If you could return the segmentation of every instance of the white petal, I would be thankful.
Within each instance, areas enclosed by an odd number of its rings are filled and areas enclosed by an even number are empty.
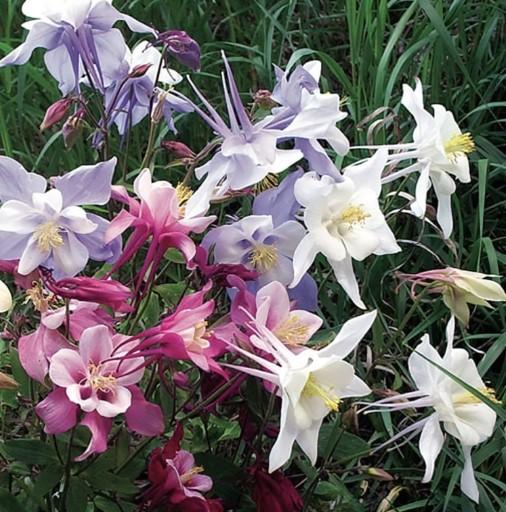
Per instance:
[[[411,209],[417,217],[422,218],[425,214],[426,208],[426,204],[427,192],[431,186],[430,177],[430,162],[427,162],[422,168],[417,182],[416,187],[415,195],[416,199],[411,205]]]
[[[0,280],[0,313],[3,313],[7,311],[11,308],[12,304],[12,297],[10,291],[3,281]]]
[[[62,246],[53,249],[53,254],[55,265],[55,270],[63,276],[72,277],[84,269],[89,258],[89,252],[85,245],[79,241],[73,233],[69,232],[63,235],[64,242]]]
[[[28,204],[15,200],[9,200],[0,207],[0,230],[20,234],[29,234],[34,232],[39,225],[43,223],[45,219],[43,215],[42,215]]]
[[[319,431],[323,421],[323,417],[320,420],[314,421],[310,427],[303,430],[298,433],[296,440],[302,450],[308,457],[313,467],[316,463],[318,452],[318,441]]]
[[[444,437],[439,424],[439,416],[435,413],[433,413],[425,424],[422,431],[419,443],[420,452],[426,464],[426,470],[422,482],[426,483],[430,481],[432,478],[434,470],[435,462],[442,448],[444,441]]]
[[[307,234],[302,240],[295,251],[293,257],[294,277],[292,282],[289,287],[292,288],[298,284],[309,268],[312,264],[318,252],[311,234]]]
[[[447,174],[443,172],[431,172],[431,177],[435,192],[438,199],[437,218],[438,222],[442,229],[445,238],[449,238],[452,232],[453,226],[453,221],[451,203],[451,196],[455,190],[455,184],[452,178]]]
[[[285,464],[290,457],[294,441],[298,433],[295,420],[293,417],[293,413],[289,410],[291,406],[287,395],[283,395],[281,412],[280,429],[278,436],[271,450],[269,457],[269,474],[275,471]]]
[[[50,254],[50,251],[41,251],[38,247],[38,243],[32,236],[29,240],[27,245],[22,254],[18,267],[18,272],[22,275],[27,275],[34,270],[40,265],[46,261]]]
[[[479,502],[479,492],[477,484],[474,473],[472,461],[471,456],[471,447],[469,446],[463,445],[464,461],[464,467],[461,476],[460,484],[462,492],[466,495],[473,501],[477,503]]]
[[[367,308],[360,297],[360,293],[357,280],[353,270],[353,266],[351,257],[348,257],[340,261],[329,261],[334,271],[335,277],[344,290],[357,307],[364,309]]]

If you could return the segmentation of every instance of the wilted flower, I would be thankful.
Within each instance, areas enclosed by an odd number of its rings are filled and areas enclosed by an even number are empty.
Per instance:
[[[7,311],[11,308],[12,304],[12,296],[9,289],[8,288],[3,281],[0,280],[0,313],[3,313]]]
[[[117,158],[91,166],[82,166],[55,180],[55,188],[46,192],[47,182],[43,177],[26,171],[18,162],[6,157],[0,157],[0,200],[3,204],[0,208],[0,258],[11,260],[19,260],[18,273],[27,275],[40,266],[53,269],[57,277],[73,276],[83,269],[90,258],[99,261],[113,261],[120,250],[120,240],[111,239],[109,243],[104,242],[104,235],[109,223],[97,215],[86,212],[80,205],[102,205],[108,202],[111,191],[111,182]]]
[[[62,128],[62,134],[64,142],[65,147],[68,149],[73,148],[72,147],[78,139],[82,131],[85,122],[84,122],[86,115],[86,111],[84,108],[80,108],[66,120]]]
[[[193,160],[196,156],[194,152],[185,144],[179,141],[167,140],[161,141],[161,147],[178,158],[186,160]]]
[[[431,346],[429,336],[425,335],[408,360],[410,373],[418,390],[381,400],[368,406],[381,411],[387,410],[394,411],[424,407],[429,407],[435,410],[429,417],[417,421],[396,434],[391,441],[405,434],[421,431],[419,449],[427,467],[422,482],[430,481],[434,471],[435,463],[444,443],[444,436],[440,425],[441,421],[446,432],[461,442],[464,456],[464,466],[461,478],[461,490],[474,501],[478,503],[479,493],[473,470],[471,456],[471,448],[484,441],[492,435],[496,419],[496,413],[486,404],[436,367],[435,363],[483,394],[495,400],[492,390],[486,387],[478,372],[476,365],[465,349],[453,349],[454,325],[454,316],[447,325],[447,347],[443,357]]]
[[[324,418],[332,411],[337,411],[342,398],[364,396],[370,393],[370,389],[355,373],[353,366],[343,360],[356,346],[371,326],[376,316],[376,311],[355,318],[345,323],[336,338],[329,345],[318,351],[306,348],[295,353],[290,350],[271,332],[256,321],[255,326],[259,335],[253,335],[250,339],[254,346],[269,355],[269,360],[236,346],[233,349],[258,364],[262,369],[252,368],[245,366],[231,366],[237,369],[271,383],[276,389],[282,401],[281,409],[280,432],[270,454],[269,463],[269,472],[274,472],[290,459],[293,443],[296,441],[309,458],[312,464],[316,464],[318,434]]]
[[[469,271],[448,267],[448,268],[426,271],[415,274],[398,274],[400,279],[413,282],[412,290],[414,294],[415,286],[421,286],[433,293],[441,293],[445,304],[460,321],[466,326],[469,322],[470,312],[468,304],[492,307],[488,301],[506,301],[506,294],[500,284],[491,280],[486,280],[487,277],[493,277],[492,275]]]
[[[40,130],[43,131],[53,126],[59,122],[64,118],[68,111],[74,100],[73,98],[62,98],[56,102],[51,105],[47,110],[43,120],[40,126]]]
[[[119,351],[112,357],[115,348],[121,343],[123,351],[128,351],[136,341],[124,344],[126,337],[121,335],[112,336],[111,332],[105,325],[87,328],[81,335],[78,350],[65,348],[58,351],[50,358],[49,373],[51,381],[57,386],[36,408],[36,412],[45,424],[45,433],[56,434],[65,432],[77,425],[77,414],[79,410],[85,414],[80,424],[90,429],[92,436],[88,449],[75,460],[83,460],[94,453],[101,453],[107,449],[107,437],[112,425],[112,418],[124,412],[128,427],[141,434],[150,436],[160,434],[164,427],[162,414],[159,407],[146,401],[141,391],[136,385],[144,374],[144,359],[117,360],[125,352]]]
[[[361,308],[366,308],[361,299],[357,281],[353,269],[353,259],[361,261],[371,254],[389,254],[401,251],[380,209],[378,200],[381,190],[380,176],[387,159],[386,150],[378,150],[375,155],[363,163],[348,167],[344,172],[344,181],[336,182],[329,176],[323,176],[319,181],[312,172],[300,178],[295,185],[295,195],[299,203],[304,207],[304,219],[308,232],[298,246],[293,257],[294,277],[291,286],[296,286],[313,262],[319,252],[323,253],[333,268],[337,280],[355,304]]]
[[[24,15],[33,19],[22,24],[28,31],[27,40],[0,61],[0,67],[13,64],[21,65],[27,62],[35,49],[41,47],[46,49],[45,62],[50,73],[58,81],[61,92],[65,95],[77,89],[86,69],[93,82],[94,86],[103,91],[116,77],[117,71],[122,65],[126,47],[122,34],[112,26],[118,21],[125,21],[131,30],[137,32],[154,32],[151,28],[139,22],[130,16],[119,12],[112,4],[112,0],[47,0],[43,2],[39,0],[25,0],[22,9]]]
[[[179,423],[172,437],[162,448],[157,448],[151,453],[148,466],[148,475],[150,486],[143,496],[143,502],[151,508],[162,506],[169,507],[165,510],[185,512],[187,510],[194,512],[218,512],[221,508],[213,508],[202,494],[211,490],[213,483],[210,477],[202,474],[204,468],[195,465],[194,456],[188,451],[181,449],[181,442],[183,438],[183,428]]]
[[[161,43],[165,45],[169,54],[171,55],[182,64],[188,67],[194,71],[198,71],[200,68],[200,48],[197,42],[189,36],[186,32],[179,30],[169,30],[158,35],[157,42]]]

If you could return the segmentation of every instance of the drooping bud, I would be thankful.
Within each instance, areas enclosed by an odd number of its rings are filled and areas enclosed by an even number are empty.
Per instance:
[[[77,112],[68,118],[63,127],[62,132],[65,146],[68,150],[74,145],[78,138],[82,130],[83,124],[84,126],[85,110],[81,107]]]
[[[176,157],[180,159],[194,159],[196,155],[187,145],[178,141],[166,140],[161,142],[161,147]]]
[[[272,99],[272,95],[270,91],[262,89],[255,92],[254,97],[253,97],[255,105],[263,109],[269,109],[273,108],[277,103]]]
[[[145,75],[147,72],[152,66],[153,65],[149,63],[147,64],[143,64],[136,66],[132,69],[129,74],[129,78],[139,78]]]
[[[370,468],[365,469],[364,473],[375,478],[376,479],[384,481],[392,481],[395,479],[394,478],[391,474],[380,468],[372,467],[368,467]]]
[[[0,372],[0,390],[14,390],[18,388],[19,384],[10,376],[2,372]]]
[[[40,126],[40,130],[43,131],[53,126],[58,123],[64,118],[68,111],[74,100],[73,98],[62,98],[54,103],[48,108],[46,112],[43,120]]]
[[[200,68],[200,48],[197,42],[189,36],[186,32],[179,30],[170,30],[159,34],[158,41],[166,45],[168,53],[181,63],[194,71],[198,71]]]

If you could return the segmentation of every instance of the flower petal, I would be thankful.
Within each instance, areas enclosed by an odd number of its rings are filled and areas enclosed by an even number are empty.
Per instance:
[[[423,427],[419,443],[420,452],[425,462],[426,466],[425,473],[422,482],[426,483],[430,481],[432,478],[434,470],[435,462],[442,448],[444,441],[444,436],[439,424],[439,417],[437,413],[433,413]]]
[[[45,424],[44,431],[49,434],[59,434],[68,431],[76,425],[77,419],[78,406],[69,401],[63,388],[58,388],[53,391],[41,402],[35,408],[36,413],[42,420]]]

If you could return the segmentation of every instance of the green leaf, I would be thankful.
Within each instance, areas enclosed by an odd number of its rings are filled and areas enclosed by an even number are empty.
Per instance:
[[[48,445],[39,440],[21,439],[10,440],[0,444],[0,450],[4,453],[6,457],[29,464],[45,465],[50,464],[54,464],[56,460],[55,454],[52,448]]]
[[[41,498],[50,493],[55,486],[60,482],[64,471],[62,467],[50,466],[42,471],[37,478],[33,490],[33,495],[37,498]]]
[[[86,479],[93,488],[101,490],[118,492],[122,494],[132,495],[138,492],[137,488],[134,484],[131,479],[119,476],[109,472],[100,472],[93,471],[85,473]]]
[[[186,282],[175,283],[163,284],[155,287],[154,290],[157,294],[161,296],[163,300],[168,307],[172,307],[176,305],[179,301],[184,291],[186,286]]]
[[[88,500],[88,495],[92,492],[83,480],[76,478],[72,478],[70,482],[67,496],[66,501],[66,510],[73,512],[85,512],[87,508]]]
[[[318,442],[319,452],[324,457],[330,456],[334,460],[350,459],[357,458],[366,454],[370,451],[369,444],[359,437],[329,423],[322,425]],[[333,453],[329,452],[334,448]]]
[[[20,512],[24,509],[20,504],[17,499],[4,489],[0,489],[0,512]]]

